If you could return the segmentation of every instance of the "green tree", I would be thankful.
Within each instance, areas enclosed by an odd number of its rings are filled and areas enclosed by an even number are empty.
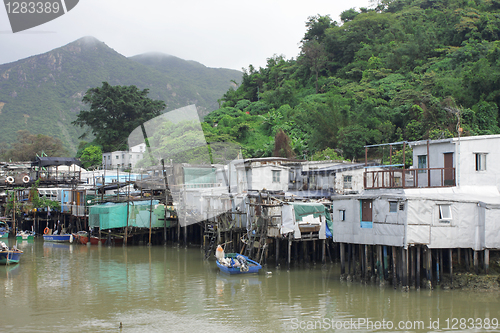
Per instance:
[[[352,158],[352,160],[363,157],[365,152],[364,146],[368,143],[368,135],[366,129],[358,125],[352,125],[341,129],[338,134],[338,141],[341,148],[345,157]]]
[[[324,37],[325,31],[333,25],[335,25],[335,22],[332,23],[332,18],[328,15],[323,16],[318,14],[319,15],[308,17],[308,21],[306,23],[307,32],[305,34],[303,41],[309,41],[314,40],[321,41]]]
[[[102,164],[102,151],[100,147],[94,145],[90,145],[82,150],[82,155],[81,153],[80,159],[82,163],[82,167],[86,169],[98,166]]]
[[[313,154],[312,159],[314,161],[333,160],[345,160],[343,157],[339,156],[337,152],[333,149],[331,148],[327,148],[325,149],[317,152]]]
[[[28,131],[24,130],[17,131],[17,141],[13,143],[13,148],[6,151],[5,154],[5,158],[14,161],[33,161],[37,155],[40,156],[43,154],[54,157],[65,157],[68,153],[63,147],[61,140],[53,137],[41,134],[32,134]]]
[[[303,56],[302,57],[303,61],[315,75],[315,88],[317,94],[319,90],[318,85],[319,73],[323,68],[327,60],[327,54],[323,45],[316,40],[312,40],[307,42],[303,44],[302,49]]]
[[[127,138],[133,130],[147,121],[161,114],[161,112],[166,106],[165,102],[158,100],[153,100],[147,97],[149,89],[140,90],[135,86],[111,86],[107,82],[103,82],[102,87],[92,88],[88,90],[82,100],[86,104],[90,106],[90,110],[84,110],[79,113],[76,120],[71,124],[82,127],[88,126],[95,137],[94,143],[103,147],[103,151],[124,150],[127,148]],[[79,138],[83,138],[87,133],[86,133]]]

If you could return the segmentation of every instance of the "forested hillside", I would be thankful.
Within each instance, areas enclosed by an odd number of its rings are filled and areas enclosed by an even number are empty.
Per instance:
[[[288,135],[293,152],[300,158],[328,148],[334,148],[347,159],[364,156],[364,145],[392,142],[404,140],[435,139],[457,136],[459,126],[463,129],[462,135],[500,134],[498,119],[500,100],[500,0],[471,1],[451,0],[398,0],[383,2],[375,9],[348,10],[341,14],[341,22],[334,22],[329,16],[317,15],[309,18],[301,44],[301,52],[294,60],[275,55],[267,60],[267,67],[258,69],[251,66],[244,73],[241,85],[224,93],[222,107],[205,117],[204,130],[208,141],[223,141],[240,143],[247,158],[273,155],[275,135],[281,130]]]
[[[149,97],[155,100],[163,100],[167,105],[166,110],[171,110],[191,104],[195,104],[201,117],[219,107],[218,100],[228,88],[241,80],[241,72],[236,70],[208,68],[201,64],[166,55],[154,55],[149,54],[128,58],[120,54],[102,42],[92,37],[84,37],[66,45],[43,54],[37,55],[11,63],[0,65],[0,139],[3,144],[0,151],[16,142],[17,131],[22,130],[34,135],[39,134],[47,135],[60,139],[68,152],[72,155],[76,152],[79,142],[78,137],[83,133],[80,128],[71,124],[81,110],[87,108],[82,102],[82,98],[89,88],[100,87],[104,81],[112,85],[134,85],[141,89],[149,89]],[[159,61],[167,58],[171,61]]]

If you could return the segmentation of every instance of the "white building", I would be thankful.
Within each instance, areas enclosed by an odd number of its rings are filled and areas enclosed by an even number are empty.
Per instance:
[[[138,162],[143,159],[143,156],[146,151],[146,146],[145,142],[140,144],[132,147],[127,151],[117,151],[105,153],[102,154],[104,168],[109,170],[114,169],[127,169],[134,168],[137,163]]]
[[[267,158],[259,158],[242,160],[240,163],[235,163],[236,172],[238,186],[237,184],[238,193],[241,193],[247,190],[250,191],[259,191],[263,190],[274,191],[287,191],[289,182],[289,167],[283,165],[283,162],[290,161],[286,158],[271,157]]]
[[[500,249],[500,196],[499,189],[500,135],[493,135],[430,141],[421,141],[408,143],[413,149],[413,166],[409,169],[392,169],[370,172],[367,188],[359,195],[338,196],[332,197],[333,205],[333,235],[336,242],[359,244],[396,246],[405,248],[415,245],[424,245],[428,248],[471,248],[476,251],[487,249]]]

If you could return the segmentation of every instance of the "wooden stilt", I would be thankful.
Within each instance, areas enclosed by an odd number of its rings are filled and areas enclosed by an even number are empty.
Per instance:
[[[278,268],[279,264],[279,238],[277,237],[275,242],[276,250],[276,268]]]
[[[345,273],[345,247],[344,243],[339,243],[340,249],[339,248],[340,252],[341,270],[341,275],[344,275]]]
[[[383,261],[382,265],[383,267],[384,279],[387,280],[388,278],[389,259],[388,257],[387,250],[387,246],[383,246]]]
[[[396,248],[394,245],[392,248],[392,255],[393,273],[393,285],[395,289],[397,286],[397,282],[396,259]]]
[[[416,249],[416,288],[419,289],[420,289],[420,256],[421,248],[419,245]]]
[[[479,274],[479,264],[478,255],[478,251],[475,251],[474,249],[474,260],[473,258],[474,262],[474,268],[476,275]]]
[[[427,263],[428,275],[428,279],[430,282],[432,287],[433,276],[432,269],[432,249],[428,249],[427,254]]]
[[[376,276],[376,269],[375,271],[376,263],[375,257],[376,255],[376,246],[372,245],[371,247],[370,245],[371,252],[370,250],[371,256],[371,273],[370,278],[372,278],[372,276]]]
[[[369,278],[368,260],[368,245],[364,245],[364,266],[365,280],[368,280]]]
[[[460,267],[461,261],[461,250],[459,247],[457,250],[457,263]]]
[[[466,249],[464,250],[465,254],[464,252],[465,257],[465,261],[466,271],[469,272],[470,270],[470,269],[469,252],[468,254],[469,250],[470,249]]]
[[[303,252],[304,262],[308,262],[307,263],[310,261],[308,255],[307,242],[305,241],[302,242],[303,248]]]
[[[352,254],[351,253],[352,249],[351,248],[351,244],[346,245],[348,246],[348,257],[347,255],[348,263],[348,273],[346,274],[351,275],[351,258]]]
[[[473,249],[467,249],[468,251],[469,258],[470,270],[472,270],[474,265],[473,254]]]
[[[449,251],[449,256],[450,274],[450,288],[454,289],[453,288],[453,266],[452,253],[453,249],[450,248]]]
[[[326,264],[325,249],[325,239],[323,239],[322,242],[322,263],[323,265]]]
[[[439,260],[439,266],[441,279],[442,279],[444,274],[443,261],[443,250],[441,249],[438,250]]]
[[[288,259],[287,266],[288,268],[286,269],[290,270],[291,257],[292,243],[291,236],[289,236],[288,243]]]
[[[295,242],[295,246],[293,246],[294,255],[295,261],[296,263],[299,259],[299,244],[301,243]]]
[[[485,249],[484,252],[484,269],[486,274],[489,274],[489,249]]]
[[[410,273],[409,271],[410,277],[409,286],[412,287],[415,285],[415,247],[410,247],[409,250],[410,261],[409,265],[410,269]]]
[[[408,286],[408,249],[406,249],[402,248],[401,251],[402,272],[402,276],[403,286],[406,287]]]
[[[359,244],[358,247],[358,251],[360,267],[360,273],[362,280],[365,276],[364,257],[363,245]]]
[[[377,270],[379,282],[382,282],[384,278],[383,267],[383,262],[382,264],[383,259],[382,254],[382,247],[381,245],[377,245],[376,247],[377,251],[377,262],[376,267],[377,265]]]
[[[325,240],[327,253],[331,264],[332,263],[333,263],[332,257],[330,249],[330,245],[328,240],[329,239]],[[335,250],[335,245],[334,248]]]

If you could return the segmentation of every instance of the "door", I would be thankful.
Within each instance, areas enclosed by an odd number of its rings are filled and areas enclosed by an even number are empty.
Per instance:
[[[371,222],[372,222],[372,199],[368,200],[364,199],[366,200],[362,200],[362,221]]]
[[[453,153],[444,153],[444,185],[450,186],[454,186],[455,184],[455,173],[453,161]]]

